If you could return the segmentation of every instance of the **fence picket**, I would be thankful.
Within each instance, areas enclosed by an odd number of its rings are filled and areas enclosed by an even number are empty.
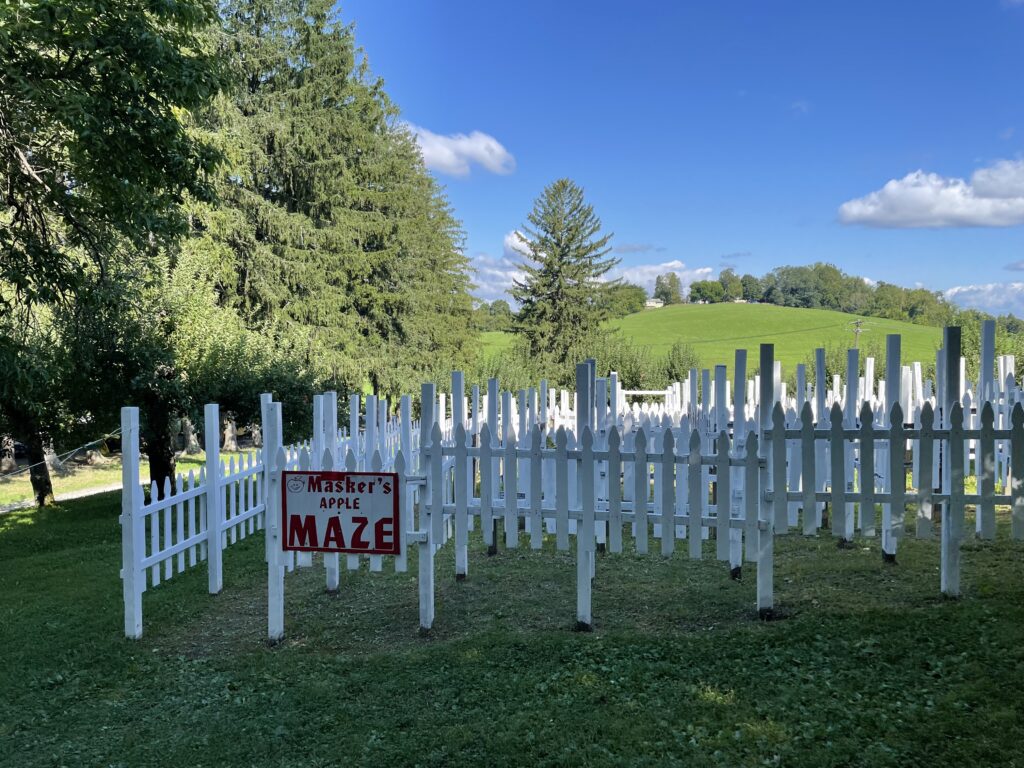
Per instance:
[[[932,523],[934,511],[933,496],[935,486],[933,457],[935,440],[934,421],[935,416],[931,402],[926,402],[920,413],[919,454],[919,475],[918,490],[919,502],[916,526],[916,536],[920,538],[931,538],[933,534],[933,527]]]
[[[817,530],[820,526],[820,512],[816,503],[815,492],[817,487],[814,427],[814,418],[810,401],[805,401],[801,410],[800,422],[801,434],[799,444],[800,448],[801,476],[800,480],[803,497],[801,504],[803,520],[803,535],[808,536],[816,535]]]
[[[569,548],[569,524],[568,517],[569,495],[569,461],[567,455],[567,448],[568,438],[564,427],[559,427],[556,434],[555,462],[556,478],[555,505],[556,513],[556,547],[560,550],[565,550]]]
[[[608,519],[609,533],[609,548],[612,553],[620,553],[622,549],[622,496],[621,473],[622,462],[620,450],[619,429],[612,428],[608,436],[607,485]],[[612,399],[614,407],[615,389],[613,381]]]
[[[950,485],[949,502],[941,523],[941,534],[940,581],[941,591],[948,596],[960,596],[960,546],[963,534],[964,512],[964,463],[963,412],[961,404],[955,402],[950,412],[949,442],[950,464]]]
[[[731,472],[729,459],[730,453],[730,443],[727,430],[723,427],[720,431],[717,440],[717,447],[715,468],[716,472],[716,558],[721,561],[730,561],[731,549]]]
[[[888,476],[891,498],[891,502],[883,506],[882,550],[884,559],[894,562],[899,540],[903,534],[906,503],[906,474],[904,465],[906,440],[905,436],[903,411],[900,402],[895,402],[891,408],[889,438],[890,443]]]
[[[509,428],[504,449],[503,475],[504,483],[504,522],[505,544],[507,548],[517,548],[518,544],[518,480],[517,437],[514,429]]]
[[[669,556],[674,552],[675,530],[675,494],[676,490],[675,471],[675,463],[676,459],[672,429],[664,429],[660,462],[661,467],[660,482],[661,492],[660,496],[661,552],[662,556]]]
[[[860,429],[860,464],[858,477],[861,502],[859,506],[861,535],[872,538],[875,534],[875,473],[874,450],[874,415],[869,403],[865,402],[860,415],[861,424]]]
[[[593,434],[588,424],[584,425],[581,437],[581,453],[580,472],[582,479],[582,500],[581,519],[577,534],[577,628],[588,631],[592,625],[592,612],[591,608],[593,560],[595,548],[594,509],[594,473]]]
[[[772,506],[775,531],[780,534],[788,533],[789,523],[788,503],[786,493],[786,471],[787,467],[786,460],[785,415],[780,402],[776,402],[771,412],[771,434],[770,441],[772,488]]]
[[[1011,415],[1011,475],[1009,485],[1011,496],[1011,537],[1016,540],[1024,539],[1024,406],[1018,401],[1013,407]]]
[[[747,432],[745,443],[744,472],[744,485],[745,493],[743,510],[745,522],[746,550],[746,561],[751,562],[757,562],[759,544],[758,529],[760,493],[759,489],[760,461],[757,431]]]
[[[701,559],[702,555],[703,523],[703,509],[708,493],[708,486],[705,481],[701,459],[701,449],[702,439],[699,431],[695,429],[690,434],[687,467],[686,473],[688,477],[687,499],[688,503],[688,520],[687,531],[689,555],[691,559]],[[674,525],[670,526],[674,533]]]
[[[456,491],[455,496],[455,564],[456,580],[464,580],[468,574],[468,523],[467,514],[468,500],[466,491],[467,487],[467,434],[464,424],[460,421],[455,428],[455,442],[454,463]]]
[[[981,497],[976,508],[976,529],[983,540],[994,540],[996,532],[995,505],[993,498],[995,494],[995,462],[994,413],[991,402],[985,402],[982,408],[980,419],[981,423],[980,439],[977,443],[976,473],[978,477],[978,490]]]
[[[636,549],[639,554],[646,554],[648,550],[649,529],[647,511],[649,492],[649,481],[648,460],[646,448],[647,444],[645,430],[641,427],[636,434],[634,444],[634,466],[633,473],[634,484],[633,499]]]
[[[529,489],[530,529],[530,541],[532,549],[540,549],[543,542],[543,523],[541,515],[542,501],[542,467],[541,463],[542,451],[541,447],[542,431],[535,422],[530,429]],[[533,399],[531,395],[531,404]]]

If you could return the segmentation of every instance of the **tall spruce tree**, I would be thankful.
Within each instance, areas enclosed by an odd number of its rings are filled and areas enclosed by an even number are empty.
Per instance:
[[[607,314],[600,300],[602,286],[601,279],[619,260],[608,257],[611,234],[601,235],[601,223],[590,205],[585,202],[583,189],[568,179],[559,179],[546,187],[528,217],[529,225],[522,226],[519,236],[529,252],[523,265],[524,279],[514,281],[512,295],[521,305],[515,325],[516,331],[525,337],[531,355],[547,359],[554,366],[562,370],[573,361],[574,350],[578,350],[600,330],[600,324]]]
[[[356,45],[351,27],[341,23],[328,0],[230,0],[221,9],[233,46],[240,87],[206,116],[205,126],[222,137],[231,163],[219,181],[220,206],[195,208],[196,235],[210,256],[221,304],[235,307],[250,327],[259,328],[303,358],[323,383],[342,389],[370,385],[378,391],[394,395],[439,364],[451,364],[465,354],[472,332],[467,259],[461,254],[461,231],[437,185],[427,172],[413,138],[397,119],[397,111]]]

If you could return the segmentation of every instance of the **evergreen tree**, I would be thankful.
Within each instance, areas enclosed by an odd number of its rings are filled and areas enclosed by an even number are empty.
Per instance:
[[[592,207],[584,201],[583,190],[569,179],[560,179],[547,186],[537,200],[519,236],[528,250],[527,262],[522,265],[525,279],[514,281],[512,295],[521,305],[515,329],[525,337],[531,354],[549,358],[556,365],[562,367],[572,363],[573,351],[598,332],[606,313],[601,306],[602,277],[619,261],[608,257],[611,235],[600,235],[601,224]]]
[[[396,394],[439,365],[452,365],[465,356],[472,334],[468,263],[461,252],[462,232],[438,186],[426,170],[412,136],[397,121],[397,111],[356,46],[351,28],[341,23],[328,0],[230,0],[221,10],[233,45],[240,86],[204,118],[204,127],[222,137],[231,164],[218,181],[221,203],[217,208],[197,206],[194,218],[201,249],[209,255],[220,304],[236,309],[249,327],[260,329],[296,354],[328,387],[361,389],[367,383],[384,394]]]

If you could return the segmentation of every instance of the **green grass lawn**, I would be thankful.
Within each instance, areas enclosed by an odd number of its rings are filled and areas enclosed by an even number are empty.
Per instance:
[[[783,363],[784,371],[793,371],[797,364],[807,361],[817,347],[835,345],[847,348],[853,345],[852,321],[858,316],[827,310],[789,308],[765,304],[723,304],[706,305],[680,304],[634,314],[610,323],[633,342],[650,349],[653,354],[663,357],[675,341],[683,341],[695,346],[703,367],[712,368],[718,364],[727,365],[731,372],[736,349],[748,349],[748,370],[758,364],[760,343],[775,343],[775,358]],[[879,349],[884,355],[885,335],[896,332],[902,335],[902,358],[904,362],[934,363],[935,349],[941,344],[941,329],[879,318],[865,318],[864,331],[860,338],[860,347]],[[486,355],[498,352],[510,345],[513,337],[500,331],[481,334],[481,348]]]
[[[477,535],[471,537],[469,579],[455,583],[450,544],[438,557],[436,628],[426,639],[418,636],[415,556],[408,574],[344,574],[339,595],[325,594],[320,564],[286,577],[286,640],[274,649],[265,646],[265,572],[259,535],[231,547],[225,553],[225,590],[210,598],[203,568],[181,575],[144,594],[145,638],[137,643],[123,639],[117,493],[46,510],[0,515],[0,692],[0,764],[15,766],[666,766],[1011,766],[1024,764],[1024,544],[1009,542],[1004,519],[996,542],[968,542],[963,557],[964,599],[943,600],[938,593],[938,542],[909,540],[901,545],[898,566],[882,565],[877,540],[860,540],[853,550],[837,550],[831,538],[790,536],[777,542],[776,599],[785,619],[764,624],[755,618],[752,567],[741,582],[730,581],[723,563],[633,554],[599,556],[594,598],[595,633],[575,634],[573,554],[555,551],[549,538],[539,553],[523,548],[488,558]]]
[[[89,489],[109,487],[122,481],[122,468],[119,454],[114,456],[106,463],[98,465],[78,465],[69,462],[65,473],[60,474],[51,472],[51,479],[56,496],[82,491]],[[0,478],[0,506],[33,499],[33,494],[29,474],[25,472],[11,477]],[[205,452],[197,455],[182,455],[177,462],[177,469],[184,476],[191,470],[198,472],[205,463]],[[236,462],[241,462],[241,452],[221,453],[222,464],[227,465],[231,457],[235,457]],[[148,483],[149,473],[148,462],[144,460],[140,463],[140,480]]]

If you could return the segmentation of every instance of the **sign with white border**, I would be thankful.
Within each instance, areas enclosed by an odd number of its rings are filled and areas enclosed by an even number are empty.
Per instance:
[[[319,552],[378,555],[400,555],[398,473],[378,472],[284,471],[282,475],[281,546],[284,551]]]

